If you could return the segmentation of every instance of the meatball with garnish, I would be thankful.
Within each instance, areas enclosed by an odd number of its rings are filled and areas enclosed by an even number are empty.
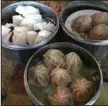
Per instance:
[[[100,24],[104,24],[108,25],[108,13],[106,12],[97,12],[99,13],[95,13],[92,17],[93,23],[94,26]]]
[[[85,16],[80,16],[76,18],[74,24],[74,28],[77,32],[81,33],[82,32],[88,32],[92,27],[92,18],[88,15],[83,15]]]
[[[95,26],[94,26],[89,33],[88,38],[88,39],[95,40],[104,40],[108,39],[108,26],[107,26],[104,24],[100,24]]]

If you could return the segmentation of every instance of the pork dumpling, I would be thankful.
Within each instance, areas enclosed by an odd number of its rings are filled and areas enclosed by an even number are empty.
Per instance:
[[[27,41],[29,44],[33,44],[36,38],[37,34],[35,31],[28,31],[27,36]]]
[[[108,39],[108,26],[107,26],[104,24],[100,24],[95,26],[94,26],[89,33],[88,37],[86,38],[93,40],[104,40]]]
[[[51,83],[54,85],[63,86],[67,86],[67,83],[68,85],[71,80],[71,77],[68,72],[67,70],[57,67],[58,68],[53,69],[51,72]]]
[[[36,22],[36,21],[31,19],[25,18],[21,21],[20,25],[21,27],[25,27],[30,31],[34,29],[34,25]]]
[[[2,26],[2,37],[8,35],[6,34],[10,34],[8,33],[12,30],[11,29],[3,25]]]
[[[67,56],[66,54],[64,58],[65,62],[65,66],[66,68],[70,73],[78,71],[82,68],[83,64],[83,63],[80,57],[79,58],[79,54],[78,56],[75,52],[71,52],[67,54]]]
[[[20,45],[26,45],[27,43],[27,36],[26,38],[27,34],[27,28],[23,27],[15,27],[13,31],[13,35],[12,40],[13,44]]]
[[[92,18],[88,15],[83,15],[85,16],[80,16],[76,18],[74,22],[74,26],[73,26],[75,30],[81,33],[82,32],[88,32],[92,27]]]
[[[40,13],[38,8],[36,8],[32,6],[18,6],[15,11],[20,14],[24,16],[24,17],[28,15],[37,14],[39,14]]]
[[[58,66],[63,67],[64,67],[64,61],[63,57],[64,59],[64,54],[60,51],[56,49],[52,49],[48,50],[43,56],[44,56],[44,61],[47,66],[50,70]]]
[[[97,12],[99,13],[95,13],[92,17],[93,23],[93,25],[104,24],[108,25],[108,13],[106,12]]]
[[[18,26],[19,26],[21,22],[23,19],[24,18],[20,15],[15,15],[11,18],[13,19],[13,24],[17,25]]]
[[[80,103],[83,102],[84,102],[89,99],[92,93],[93,89],[93,83],[92,82],[87,80],[86,78],[80,77],[78,78],[76,78],[73,82],[71,86],[71,88],[74,100]]]
[[[49,93],[48,97],[49,101],[50,99],[51,105],[73,105],[73,101],[71,92],[70,91],[67,87],[59,86],[58,87],[53,90],[53,91]]]
[[[44,40],[50,36],[51,34],[51,32],[45,30],[41,30],[43,31],[40,31],[37,35],[35,40],[34,43],[39,43],[43,40]]]
[[[46,30],[51,32],[55,30],[55,25],[53,23],[49,22],[42,22],[34,25],[34,30]]]
[[[2,37],[2,39],[3,43],[8,44],[11,42],[9,40],[12,35],[12,32],[9,32],[7,35]]]
[[[12,28],[17,27],[15,24],[11,23],[6,23],[5,26],[9,28]]]
[[[50,80],[49,71],[43,64],[38,64],[40,65],[34,66],[32,67],[30,71],[30,80],[31,84],[38,86],[47,86],[48,85]]]

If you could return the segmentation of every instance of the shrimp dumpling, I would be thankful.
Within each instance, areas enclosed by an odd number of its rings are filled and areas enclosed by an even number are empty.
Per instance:
[[[27,36],[27,41],[29,44],[33,44],[36,38],[37,34],[35,31],[28,31]]]
[[[93,85],[92,81],[88,81],[86,78],[80,77],[78,78],[76,78],[71,85],[71,89],[73,96],[74,100],[78,102],[79,103],[85,102],[85,101],[89,99],[92,93],[93,89]]]
[[[34,14],[32,15],[28,15],[24,18],[30,19],[36,21],[36,23],[44,22],[43,21],[41,14]]]
[[[53,91],[48,94],[48,98],[51,102],[51,105],[71,105],[69,104],[73,105],[73,100],[72,95],[70,91],[67,87],[59,86],[53,90],[51,90]]]
[[[51,83],[54,85],[63,86],[67,86],[67,83],[68,85],[71,80],[71,77],[68,72],[67,70],[57,67],[58,68],[53,69],[51,72]]]
[[[26,18],[25,18],[21,21],[20,25],[21,27],[25,27],[30,31],[34,29],[34,24],[36,23],[35,20],[30,19]]]
[[[18,26],[19,26],[21,22],[23,19],[24,18],[20,15],[15,15],[11,18],[13,19],[13,24],[17,25]]]
[[[34,25],[34,30],[46,30],[51,32],[55,30],[55,25],[53,23],[49,22],[42,22]]]
[[[11,43],[9,40],[12,35],[12,32],[9,32],[7,35],[2,37],[2,39],[3,43],[7,44]]]
[[[64,54],[59,50],[55,49],[51,49],[49,50],[43,55],[44,57],[44,61],[48,68],[51,70],[56,67],[61,66],[59,67],[64,67]]]
[[[20,45],[26,45],[27,43],[27,28],[23,27],[15,27],[13,31],[13,35],[12,40],[13,44]]]
[[[47,38],[51,35],[51,32],[45,30],[41,30],[43,31],[40,31],[37,35],[35,40],[34,43],[39,43],[43,40]]]
[[[2,36],[6,36],[11,30],[11,29],[3,25],[2,26]]]
[[[66,54],[64,58],[65,60],[65,64],[66,62],[65,66],[66,68],[70,73],[78,71],[82,68],[83,64],[83,63],[80,57],[79,58],[79,54],[78,56],[75,52],[71,52],[67,54],[67,56]]]
[[[50,80],[49,71],[43,64],[38,64],[40,65],[33,66],[30,71],[30,79],[29,80],[31,84],[38,86],[47,86],[48,85]]]

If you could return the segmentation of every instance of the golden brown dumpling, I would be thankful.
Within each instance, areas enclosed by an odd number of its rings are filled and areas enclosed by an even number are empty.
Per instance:
[[[108,13],[106,12],[97,12],[99,13],[95,13],[92,17],[93,23],[93,25],[104,24],[108,25]]]
[[[40,64],[31,68],[30,77],[31,79],[30,80],[33,85],[41,86],[45,86],[49,84],[50,77],[49,76],[49,70],[42,64]]]
[[[57,67],[58,68],[53,69],[51,72],[51,83],[55,85],[63,86],[67,86],[67,85],[71,80],[71,78],[67,70]]]
[[[82,68],[83,64],[82,61],[78,55],[74,52],[71,52],[67,54],[67,56],[66,54],[64,58],[65,62],[65,66],[66,68],[70,73],[78,71]]]
[[[73,85],[72,83],[71,87],[74,100],[80,103],[80,102],[84,102],[89,99],[91,95],[93,90],[93,86],[91,85],[93,85],[91,81],[89,81],[86,79],[82,77],[78,78],[77,78],[73,81]]]
[[[86,38],[93,40],[104,40],[108,39],[108,26],[107,26],[104,24],[100,24],[95,26],[94,26],[89,33],[88,37]]]
[[[56,49],[51,49],[47,51],[44,55],[44,59],[45,63],[50,70],[53,68],[58,67],[56,66],[60,66],[63,67],[64,63],[63,56],[64,58],[64,54],[60,51]]]
[[[52,105],[70,105],[70,101],[72,103],[72,95],[69,89],[65,87],[59,86],[56,88],[54,88],[56,89],[52,91],[48,96],[49,100],[50,100]],[[71,104],[71,105],[72,105],[73,104]]]
[[[75,30],[81,33],[82,32],[88,32],[92,27],[92,18],[88,15],[83,15],[85,16],[80,16],[75,19],[74,26]]]

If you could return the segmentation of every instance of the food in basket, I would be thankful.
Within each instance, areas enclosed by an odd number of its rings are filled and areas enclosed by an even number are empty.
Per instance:
[[[74,100],[80,103],[85,101],[89,99],[92,93],[93,89],[93,83],[92,82],[87,80],[87,79],[83,77],[78,77],[80,78],[76,78],[73,82],[71,86],[71,90],[73,95]]]
[[[87,36],[88,39],[97,40],[104,40],[108,39],[108,26],[107,26],[104,24],[100,24],[95,26],[90,30],[88,37]]]
[[[58,68],[53,69],[51,72],[51,83],[54,85],[63,86],[67,86],[71,81],[71,77],[68,72],[67,70],[57,67]]]
[[[60,51],[56,49],[51,49],[47,51],[44,55],[44,59],[45,63],[50,70],[51,70],[56,67],[58,66],[63,67],[64,65],[64,54]]]
[[[80,16],[76,18],[74,22],[74,26],[72,27],[74,27],[76,31],[81,32],[88,32],[92,27],[92,20],[91,16],[87,15],[82,15],[84,16]]]
[[[10,39],[10,44],[18,45],[23,46],[29,44],[35,44],[40,43],[44,40],[51,36],[53,31],[54,31],[56,27],[55,26],[51,21],[47,19],[46,21],[47,16],[46,18],[45,16],[44,20],[41,14],[40,15],[40,11],[39,9],[32,6],[19,6],[14,10],[20,15],[13,15],[12,18],[12,23],[6,23],[6,25],[2,25],[2,36],[8,36],[6,37]],[[24,28],[24,26],[27,30],[26,35],[25,33],[15,33],[14,29],[18,31],[19,29],[20,28]],[[7,44],[8,43],[7,40],[3,40],[3,43]],[[9,32],[10,32],[14,33],[10,36]],[[19,30],[22,32],[21,29]],[[18,27],[18,30],[17,29]]]
[[[108,25],[108,13],[106,12],[97,12],[99,13],[95,13],[92,17],[93,23],[93,25],[104,24]]]
[[[108,28],[108,14],[107,12],[103,12],[94,10],[83,10],[76,12],[70,15],[66,20],[65,25],[68,30],[73,34],[79,37],[82,37],[86,39],[93,40],[107,40],[108,38],[108,33],[107,35],[108,31],[107,32]]]
[[[72,103],[72,96],[70,91],[67,87],[59,86],[58,87],[54,89],[51,93],[49,93],[48,97],[51,102],[52,105],[70,105],[70,102]],[[74,104],[71,104],[72,105]]]
[[[93,93],[95,93],[95,88],[94,84],[96,80],[95,71],[96,73],[95,69],[93,69],[87,65],[87,67],[82,61],[79,55],[74,52],[65,53],[57,49],[50,49],[44,53],[43,58],[40,59],[42,60],[37,61],[37,65],[31,66],[29,73],[30,72],[28,79],[28,81],[33,88],[35,88],[33,92],[36,91],[36,96],[38,91],[38,95],[40,94],[42,98],[39,98],[39,101],[47,100],[42,104],[46,104],[48,102],[47,104],[53,105],[73,105],[74,103],[81,104],[86,104],[87,101],[91,98]],[[63,63],[63,67],[61,66]]]
[[[70,73],[78,71],[83,67],[83,63],[79,56],[79,54],[78,56],[75,52],[71,52],[66,55],[65,56],[65,60],[64,58],[65,62],[65,67]]]
[[[32,67],[30,71],[30,83],[34,84],[32,85],[41,86],[47,86],[49,83],[50,79],[48,67],[47,69],[43,64],[39,64],[39,65]]]

